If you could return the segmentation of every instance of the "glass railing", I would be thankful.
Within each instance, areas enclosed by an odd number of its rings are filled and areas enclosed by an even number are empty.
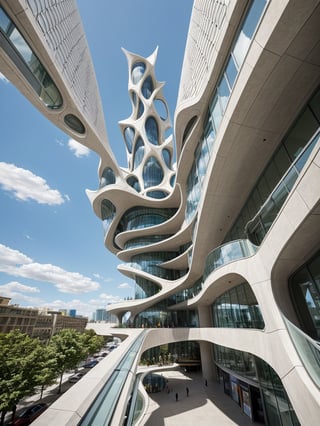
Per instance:
[[[209,253],[206,259],[204,272],[203,277],[204,282],[211,272],[212,272],[216,269],[233,261],[252,256],[256,253],[258,247],[253,244],[248,240],[234,240],[236,241],[229,242],[216,248]]]
[[[320,138],[320,133],[319,129],[292,165],[288,170],[282,179],[277,185],[263,205],[261,207],[253,219],[246,224],[245,231],[250,241],[259,246],[272,225],[294,185],[300,173],[307,161],[314,147]]]
[[[118,268],[128,268],[133,269],[137,271],[141,271],[162,279],[170,280],[171,281],[176,280],[182,277],[187,274],[188,270],[182,270],[166,269],[161,267],[160,264],[151,264],[147,265],[145,264],[141,264],[137,262],[130,262],[124,263],[119,265]]]
[[[145,336],[145,332],[142,332],[135,340],[118,364],[106,383],[89,409],[80,422],[78,426],[98,426],[111,424],[118,401],[127,378],[139,353],[139,350]]]
[[[315,384],[320,388],[320,343],[312,339],[287,319],[283,316],[286,326],[293,343],[302,362],[309,375]]]

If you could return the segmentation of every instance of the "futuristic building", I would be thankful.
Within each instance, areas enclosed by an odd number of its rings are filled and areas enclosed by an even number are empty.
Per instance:
[[[43,1],[0,0],[0,71],[16,85],[45,116],[73,137],[98,153],[101,158],[99,169],[100,183],[97,191],[87,191],[95,213],[103,221],[105,246],[121,260],[120,271],[136,281],[136,299],[113,305],[109,310],[121,320],[130,311],[129,328],[114,332],[129,336],[106,361],[75,386],[42,416],[46,424],[99,424],[99,419],[113,425],[138,423],[139,415],[134,416],[135,400],[147,398],[136,374],[139,361],[154,351],[171,351],[182,366],[190,359],[200,366],[204,377],[222,382],[224,390],[253,421],[273,425],[317,425],[320,413],[320,237],[320,142],[320,5],[318,0],[194,0],[174,120],[175,166],[169,114],[160,83],[156,79],[154,70],[157,50],[147,59],[126,51],[129,73],[128,89],[133,113],[119,124],[127,151],[128,165],[126,169],[118,167],[108,144],[91,61],[74,1],[59,1],[46,6]],[[17,37],[31,49],[26,57],[20,50]],[[106,333],[102,323],[93,326],[98,333]]]

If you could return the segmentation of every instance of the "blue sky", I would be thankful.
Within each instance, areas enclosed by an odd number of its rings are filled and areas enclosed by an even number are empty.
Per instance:
[[[76,309],[78,314],[90,316],[98,308],[105,308],[107,304],[134,295],[134,283],[117,271],[118,259],[104,248],[102,224],[92,210],[84,189],[96,190],[98,186],[97,170],[99,159],[95,153],[76,143],[49,122],[4,78],[0,78],[0,112],[1,134],[0,157],[0,201],[1,211],[0,234],[0,295],[13,298],[11,302],[22,306]],[[109,141],[120,166],[126,166],[125,148],[117,122],[130,116],[131,106],[127,91],[128,76],[127,61],[120,47],[147,57],[159,46],[156,73],[158,81],[165,81],[164,94],[168,103],[172,121],[176,102],[185,45],[193,0],[119,0],[115,1],[95,0],[77,0],[91,52],[101,96]]]

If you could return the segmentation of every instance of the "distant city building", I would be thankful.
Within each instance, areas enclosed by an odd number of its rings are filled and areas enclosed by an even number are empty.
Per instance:
[[[77,313],[76,309],[70,309],[69,312],[69,316],[74,317],[76,317],[76,311]]]
[[[106,310],[107,309],[97,309],[94,315],[94,320],[97,322],[103,322],[116,324],[118,323],[118,319],[116,315],[114,315]]]
[[[27,334],[32,337],[37,337],[42,340],[46,340],[59,331],[63,329],[74,329],[82,332],[85,330],[88,320],[86,317],[74,317],[62,314],[58,311],[51,311],[41,312],[39,309],[33,308],[20,307],[19,305],[9,305],[11,298],[5,298],[0,296],[0,333],[7,333],[13,330],[18,329],[22,332]]]
[[[106,321],[107,313],[106,309],[97,309],[95,313],[95,321]]]

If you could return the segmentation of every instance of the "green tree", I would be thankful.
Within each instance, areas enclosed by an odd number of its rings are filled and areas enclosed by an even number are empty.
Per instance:
[[[39,357],[38,362],[40,368],[37,379],[39,386],[41,386],[41,390],[39,399],[42,399],[43,391],[46,386],[54,384],[58,375],[57,372],[57,362],[56,355],[54,351],[52,346],[44,346],[42,352]]]
[[[90,329],[89,330],[85,330],[81,337],[82,337],[82,342],[85,354],[86,357],[93,354],[102,348],[105,342],[105,338],[102,336],[98,336],[95,332],[94,330]]]
[[[31,394],[40,383],[39,379],[41,375],[41,364],[37,361],[43,357],[44,348],[38,339],[34,339],[23,333],[18,330],[14,330],[9,333],[0,333],[0,404],[1,420],[0,424],[2,425],[7,411],[13,411],[13,418],[14,418],[16,406],[21,399],[26,396]]]
[[[84,359],[86,355],[83,344],[82,335],[79,331],[72,329],[63,329],[53,336],[50,341],[48,346],[50,350],[52,350],[55,355],[56,364],[57,368],[57,372],[60,377],[59,385],[58,389],[58,393],[61,393],[61,388],[63,375],[66,370],[74,369],[78,365],[80,361]]]

